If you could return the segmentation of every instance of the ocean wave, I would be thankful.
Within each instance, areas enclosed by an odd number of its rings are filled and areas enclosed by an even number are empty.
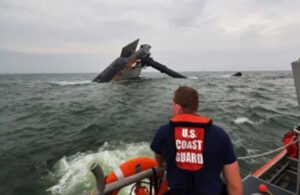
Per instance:
[[[99,132],[99,131],[101,128],[102,127],[96,124],[89,124],[89,125],[81,130],[79,134],[83,135],[84,134],[88,134],[88,135]]]
[[[268,100],[273,100],[271,95],[269,94],[262,93],[259,91],[250,91],[252,92],[248,92],[249,96],[254,99],[257,98],[255,99]]]
[[[245,117],[239,117],[233,121],[235,122],[233,123],[238,124],[248,123],[251,124],[256,124],[254,122],[249,119]]]
[[[196,76],[189,76],[188,79],[195,79],[193,80],[200,79]]]
[[[50,83],[52,84],[59,85],[59,86],[74,85],[88,84],[93,83],[89,80],[86,80],[82,81],[57,81]]]
[[[105,174],[107,174],[113,170],[126,160],[139,156],[147,156],[151,157],[153,154],[149,148],[149,143],[143,142],[139,143],[134,143],[130,144],[120,143],[106,143],[95,152],[79,153],[69,157],[64,157],[59,160],[54,166],[53,171],[49,173],[49,177],[58,180],[56,184],[46,190],[52,194],[58,195],[62,194],[66,195],[70,194],[83,194],[88,192],[95,188],[95,179],[90,171],[90,167],[93,162],[98,162],[103,169]],[[121,194],[128,194],[130,189],[128,188],[121,191]]]
[[[220,76],[222,77],[220,78],[230,78],[232,76],[229,74],[225,74]]]

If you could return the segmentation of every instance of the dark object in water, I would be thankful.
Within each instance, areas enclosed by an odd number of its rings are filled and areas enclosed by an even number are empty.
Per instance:
[[[186,78],[186,77],[176,72],[157,62],[153,60],[150,56],[150,50],[151,46],[146,44],[141,45],[140,49],[136,50],[137,44],[138,46],[139,38],[126,46],[122,49],[120,57],[115,60],[105,69],[92,81],[97,82],[108,82],[112,80],[118,81],[119,80],[130,79],[139,77],[142,68],[145,67],[150,66],[172,77],[179,78]]]
[[[231,76],[237,76],[238,77],[242,76],[242,73],[240,72],[237,72]]]

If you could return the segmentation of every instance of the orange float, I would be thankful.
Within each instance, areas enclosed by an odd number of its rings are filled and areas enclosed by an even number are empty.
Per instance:
[[[114,171],[110,172],[106,178],[106,184],[107,184],[123,179],[127,177],[135,174],[141,171],[142,171],[153,168],[158,166],[157,162],[152,158],[146,157],[138,157],[127,161],[123,163],[117,168]],[[114,191],[110,194],[114,195],[117,195],[120,189]]]

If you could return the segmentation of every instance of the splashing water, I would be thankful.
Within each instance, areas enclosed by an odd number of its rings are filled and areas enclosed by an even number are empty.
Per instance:
[[[90,167],[94,161],[95,162],[99,163],[103,170],[106,176],[110,172],[116,168],[122,163],[132,158],[139,156],[153,156],[153,153],[150,151],[148,143],[143,142],[139,143],[130,144],[120,143],[112,147],[111,148],[112,144],[105,143],[97,152],[93,153],[78,153],[70,157],[64,157],[58,161],[55,165],[52,173],[50,174],[52,178],[59,178],[58,183],[46,190],[52,194],[61,195],[76,194],[80,194],[85,193],[92,190],[96,186],[95,179],[90,170]],[[130,187],[125,188],[127,189],[123,189],[121,193],[128,194]]]

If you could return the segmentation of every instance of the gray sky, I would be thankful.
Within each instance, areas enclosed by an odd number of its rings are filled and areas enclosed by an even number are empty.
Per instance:
[[[122,46],[140,37],[140,43],[146,43],[152,46],[152,57],[156,60],[175,70],[182,71],[215,71],[260,70],[291,70],[290,62],[297,60],[300,56],[300,0],[295,0],[155,0],[0,0],[0,73],[34,73],[77,72],[99,72],[112,62],[120,53]]]

